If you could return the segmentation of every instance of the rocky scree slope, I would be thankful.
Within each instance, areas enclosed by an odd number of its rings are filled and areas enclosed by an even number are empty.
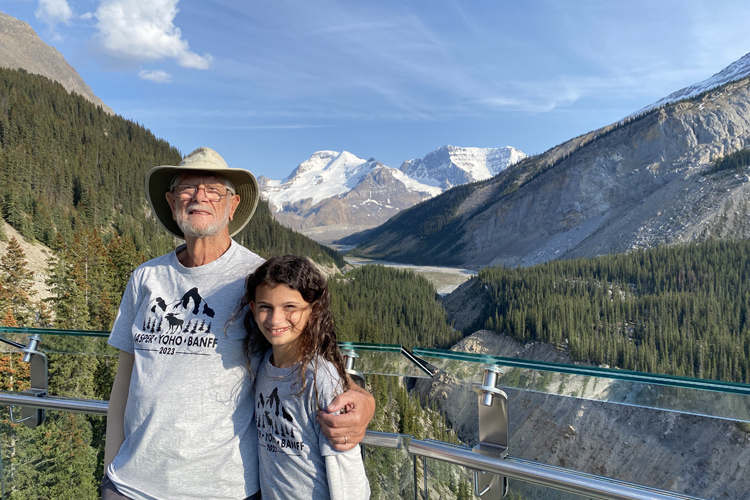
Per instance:
[[[750,177],[745,174],[703,174],[717,158],[750,146],[750,80],[746,79],[721,86],[694,98],[649,111],[644,115],[577,137],[537,157],[528,158],[487,181],[478,183],[440,215],[444,222],[436,228],[426,227],[424,217],[415,217],[417,206],[355,240],[361,252],[390,260],[418,262],[416,256],[427,255],[430,260],[473,268],[491,265],[531,265],[562,257],[585,257],[712,237],[745,237],[750,235]],[[451,190],[430,202],[451,194]]]

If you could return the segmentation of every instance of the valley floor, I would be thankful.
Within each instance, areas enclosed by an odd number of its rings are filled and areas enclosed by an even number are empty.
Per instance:
[[[401,269],[406,269],[411,270],[418,274],[422,275],[431,282],[439,294],[444,296],[450,293],[463,283],[477,275],[476,271],[468,269],[433,266],[422,266],[375,260],[363,258],[346,256],[345,259],[350,265],[357,267],[369,264],[386,266]]]

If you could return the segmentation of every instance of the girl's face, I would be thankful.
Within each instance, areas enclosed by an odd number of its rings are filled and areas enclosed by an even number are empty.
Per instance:
[[[256,288],[255,295],[255,301],[249,304],[261,332],[272,346],[274,355],[273,365],[277,367],[289,367],[295,364],[300,357],[297,347],[299,337],[304,329],[310,314],[310,304],[304,300],[299,292],[283,284],[273,286],[261,285]]]

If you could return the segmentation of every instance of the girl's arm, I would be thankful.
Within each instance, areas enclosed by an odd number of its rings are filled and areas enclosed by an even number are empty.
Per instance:
[[[105,475],[109,464],[113,461],[125,439],[124,432],[124,415],[129,392],[129,388],[134,362],[134,355],[128,352],[120,350],[119,353],[118,366],[110,396],[106,426],[106,433],[104,467]]]
[[[331,456],[325,456],[326,470],[330,496],[331,500],[366,500],[370,498],[370,488],[365,472],[360,451],[358,449],[343,453],[339,453]]]
[[[375,407],[375,401],[372,395],[352,382],[348,391],[335,397],[326,410],[319,410],[317,418],[323,433],[329,440],[335,450],[344,451],[354,448],[364,437],[368,425],[374,415]],[[345,413],[333,414],[343,409],[345,409]]]

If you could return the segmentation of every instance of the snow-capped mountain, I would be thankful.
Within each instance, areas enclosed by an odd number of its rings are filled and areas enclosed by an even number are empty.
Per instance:
[[[259,180],[262,193],[269,201],[273,211],[283,211],[302,202],[309,206],[315,206],[326,199],[343,196],[362,183],[367,175],[378,169],[387,169],[398,181],[402,182],[407,190],[423,193],[433,196],[439,194],[441,190],[412,180],[397,170],[385,166],[373,159],[364,160],[348,152],[317,151],[307,160],[299,165],[287,178],[281,181],[269,180],[262,176]]]
[[[364,160],[348,152],[319,151],[296,167],[288,177],[282,180],[272,180],[262,176],[258,179],[262,195],[268,200],[276,219],[288,226],[324,243],[381,224],[400,211],[439,194],[452,186],[489,178],[527,155],[514,148],[465,148],[445,146],[429,153],[425,158],[405,161],[400,170],[386,166],[374,159]]]
[[[464,148],[447,145],[431,152],[421,159],[406,160],[399,169],[410,177],[428,185],[437,186],[445,190],[454,186],[489,178],[497,174],[526,157],[527,155],[515,148],[508,146],[501,148],[476,148],[472,147]]]
[[[648,106],[636,112],[632,115],[639,115],[651,109],[655,108],[684,99],[694,97],[704,92],[725,84],[734,81],[750,76],[750,52],[744,56],[712,76],[707,79],[676,91]]]
[[[300,165],[285,179],[278,181],[262,177],[258,179],[262,195],[268,199],[276,219],[288,226],[322,242],[329,242],[352,233],[381,224],[397,212],[443,192],[440,188],[420,183],[397,169],[386,166],[374,159],[364,160],[348,152],[318,151]]]

